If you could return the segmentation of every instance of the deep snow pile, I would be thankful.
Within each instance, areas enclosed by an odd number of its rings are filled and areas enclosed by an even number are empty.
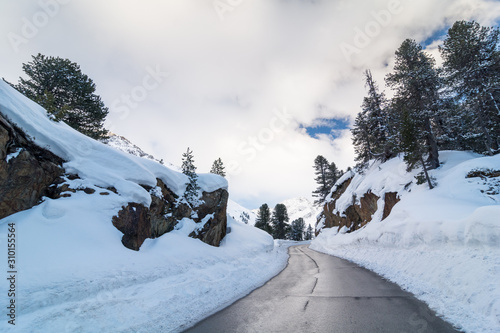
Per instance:
[[[89,194],[79,191],[70,196],[54,200],[46,198],[40,205],[0,220],[0,247],[6,251],[0,266],[7,273],[7,231],[9,223],[14,223],[16,230],[16,326],[8,325],[6,317],[0,321],[0,331],[31,332],[101,332],[132,331],[137,332],[178,331],[208,315],[247,293],[278,273],[287,264],[286,246],[274,246],[274,242],[268,234],[253,227],[241,224],[228,217],[228,233],[218,249],[186,236],[197,226],[191,219],[184,219],[175,230],[156,239],[147,239],[138,252],[127,249],[121,243],[122,233],[112,225],[111,219],[127,202],[137,202],[149,206],[151,199],[150,194],[138,184],[156,186],[156,178],[162,179],[178,196],[185,192],[186,176],[154,161],[124,153],[84,136],[64,124],[51,121],[43,108],[32,102],[0,80],[0,112],[22,129],[38,144],[66,160],[64,167],[68,173],[78,174],[80,179],[68,180],[72,187],[97,189],[95,194]],[[226,179],[212,174],[201,174],[198,179],[202,189],[209,192],[227,187]],[[8,281],[4,279],[0,286],[0,303],[5,309],[9,301],[7,295]],[[118,192],[104,196],[96,194],[107,187],[115,187]],[[17,154],[10,154],[7,159],[15,159]]]
[[[383,207],[383,192],[397,191],[402,199],[385,220],[381,222],[382,208],[375,213],[371,222],[363,228],[352,233],[338,232],[333,229],[324,229],[312,243],[311,248],[316,250],[345,258],[360,264],[390,279],[416,295],[448,320],[467,332],[498,332],[500,328],[500,244],[500,182],[498,177],[466,177],[470,172],[476,170],[500,170],[500,155],[486,157],[471,153],[446,151],[440,153],[440,159],[443,163],[439,169],[430,171],[438,184],[435,189],[429,190],[426,184],[416,185],[414,177],[419,171],[407,173],[404,163],[399,157],[382,164],[374,162],[364,175],[356,174],[346,191],[337,202],[337,207],[341,213],[352,201],[353,197],[359,198],[369,190],[380,196],[378,207]]]

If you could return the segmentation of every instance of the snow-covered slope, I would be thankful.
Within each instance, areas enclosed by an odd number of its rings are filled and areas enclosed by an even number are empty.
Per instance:
[[[289,223],[293,222],[294,220],[299,218],[303,218],[305,222],[306,228],[309,223],[313,229],[316,223],[316,218],[318,214],[321,210],[321,208],[314,205],[308,198],[304,197],[298,197],[296,198],[287,199],[281,202],[283,204],[286,206],[289,219]],[[259,209],[251,210],[255,217],[257,216]],[[274,207],[269,207],[272,213]]]
[[[117,135],[111,132],[108,137],[102,140],[102,142],[112,147],[121,151],[126,152],[133,155],[146,158],[157,161],[153,156],[145,152],[139,147],[131,142],[126,138],[122,136]]]
[[[281,203],[287,207],[287,211],[289,218],[290,223],[295,220],[299,218],[304,218],[305,223],[307,229],[307,225],[311,225],[314,229],[316,222],[316,218],[321,209],[313,204],[310,200],[304,197],[299,197],[286,200]]]
[[[440,153],[441,167],[430,172],[437,182],[437,187],[430,191],[426,184],[416,185],[414,177],[418,170],[408,173],[402,159],[396,158],[385,163],[373,162],[363,175],[356,173],[345,193],[336,201],[336,207],[341,214],[352,202],[352,198],[359,198],[369,190],[380,197],[378,204],[379,209],[373,216],[373,220],[362,229],[349,233],[339,232],[335,229],[323,229],[321,233],[313,242],[311,247],[316,250],[346,258],[369,268],[395,282],[415,294],[448,320],[467,332],[500,332],[500,285],[497,280],[500,275],[500,175],[500,155],[485,157],[473,153],[445,151]],[[395,205],[390,215],[382,222],[383,192],[397,192],[402,200]]]
[[[247,224],[251,225],[255,225],[256,215],[256,213],[252,210],[250,210],[242,206],[234,201],[230,199],[228,200],[227,213],[227,214],[239,222],[244,223],[245,218],[242,214],[247,214],[249,218],[248,219]]]
[[[223,307],[268,280],[285,266],[287,257],[284,247],[275,247],[272,238],[264,232],[253,227],[239,223],[228,217],[228,226],[231,230],[217,249],[187,236],[194,228],[195,222],[185,218],[174,231],[155,239],[146,239],[139,252],[128,250],[121,243],[122,233],[112,225],[112,218],[127,202],[137,202],[149,206],[152,197],[141,185],[156,186],[156,177],[161,179],[180,196],[185,190],[186,176],[154,161],[124,153],[80,134],[65,124],[51,121],[44,110],[0,80],[0,112],[28,135],[40,146],[63,158],[66,172],[79,175],[71,184],[77,187],[97,190],[92,195],[80,190],[70,196],[53,200],[46,197],[39,205],[0,220],[0,248],[7,249],[7,235],[16,232],[15,267],[7,267],[7,259],[1,261],[0,267],[4,272],[16,270],[16,309],[15,326],[8,324],[6,319],[0,321],[0,332],[175,332]],[[208,192],[227,187],[227,180],[214,174],[200,174],[199,185]],[[7,291],[11,286],[5,279],[0,284],[0,303],[5,305],[10,303]],[[107,191],[107,195],[99,195],[106,187],[115,187],[118,193]],[[18,157],[14,154],[10,154],[8,164]]]
[[[162,164],[167,164],[169,168],[177,171],[181,171],[179,167],[174,166],[173,164],[156,159],[153,155],[147,153],[139,147],[126,138],[122,136],[112,133],[110,133],[109,136],[101,141],[102,142],[107,145],[123,152],[140,157],[146,158],[154,161],[159,162]]]

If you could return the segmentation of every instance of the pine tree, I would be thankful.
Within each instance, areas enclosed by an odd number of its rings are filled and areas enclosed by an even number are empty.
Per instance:
[[[361,111],[356,118],[353,128],[351,131],[353,136],[353,144],[355,148],[356,156],[356,161],[358,161],[360,166],[364,166],[370,159],[379,159],[384,161],[392,157],[394,153],[389,139],[391,135],[388,124],[388,117],[385,110],[386,100],[384,93],[380,93],[377,85],[373,79],[371,71],[367,70],[364,74],[365,78],[365,85],[368,90],[368,95],[364,98]]]
[[[96,139],[106,138],[107,132],[103,126],[108,110],[99,96],[95,94],[96,87],[92,80],[86,75],[81,72],[79,65],[68,60],[57,57],[48,57],[38,53],[30,62],[23,64],[23,70],[28,77],[27,79],[20,78],[18,84],[13,87],[46,109],[55,121],[63,121],[73,128],[86,135]]]
[[[285,239],[288,232],[289,227],[287,223],[289,219],[286,206],[283,204],[277,204],[274,209],[271,221],[273,227],[273,231],[272,235],[274,239]]]
[[[477,151],[481,152],[485,151],[490,155],[498,151],[500,143],[500,55],[499,47],[500,33],[499,28],[489,28],[480,26],[477,22],[458,21],[450,28],[442,46],[438,47],[443,59],[443,73],[448,89],[453,95],[457,103],[463,105],[459,110],[464,112],[461,116],[464,121],[460,132],[465,141]],[[476,144],[479,138],[482,147]]]
[[[272,234],[272,228],[270,224],[271,220],[271,212],[269,206],[266,204],[262,204],[264,205],[261,205],[257,213],[257,219],[256,217],[255,227],[259,228],[269,233],[270,234]]]
[[[299,218],[293,221],[292,221],[290,229],[290,239],[296,241],[302,241],[304,233],[305,225],[303,218]]]
[[[339,170],[334,162],[333,162],[331,163],[330,163],[328,168],[326,171],[326,176],[328,191],[327,195],[331,189],[335,184],[340,177],[342,176],[343,172],[342,170]]]
[[[437,141],[433,131],[432,125],[439,110],[439,95],[440,81],[434,65],[434,60],[422,50],[422,46],[407,38],[396,52],[396,60],[394,71],[386,76],[386,83],[395,90],[395,96],[392,103],[393,115],[399,119],[399,133],[406,146],[402,147],[405,154],[408,167],[412,168],[421,161],[426,174],[428,169],[433,169],[439,166],[438,150]],[[430,179],[427,177],[430,189],[432,187]],[[424,155],[428,157],[424,162]]]
[[[313,230],[310,224],[309,223],[307,230],[306,229],[304,240],[311,240],[313,237]]]
[[[329,180],[328,171],[329,173],[330,165],[327,159],[321,155],[318,155],[315,160],[314,163],[315,174],[316,176],[315,180],[319,187],[313,192],[313,197],[318,198],[313,202],[316,204],[321,204],[325,199],[329,192],[331,188],[331,180]]]
[[[198,198],[200,188],[197,182],[196,166],[194,164],[193,150],[192,152],[188,146],[186,153],[182,154],[182,166],[181,168],[183,173],[188,177],[189,181],[186,185],[186,189],[184,195],[187,201],[192,204],[195,204]]]
[[[225,168],[221,159],[222,158],[218,158],[218,159],[214,161],[211,168],[210,173],[216,174],[221,176],[224,177],[226,176],[225,169]]]

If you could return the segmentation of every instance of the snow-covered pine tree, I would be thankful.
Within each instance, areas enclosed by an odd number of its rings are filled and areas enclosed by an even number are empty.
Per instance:
[[[313,192],[313,197],[318,198],[313,202],[316,204],[321,204],[329,193],[331,186],[328,174],[330,167],[330,165],[327,159],[321,155],[318,155],[314,161],[314,166],[316,176],[315,180],[319,187]]]
[[[372,151],[370,134],[369,129],[366,112],[362,109],[357,115],[354,122],[353,128],[351,129],[352,139],[353,144],[355,153],[355,161],[357,161],[359,167],[363,168],[366,164],[372,157],[371,151]]]
[[[305,233],[304,240],[311,240],[313,237],[313,230],[310,224],[309,224],[307,228]]]
[[[218,159],[214,161],[211,168],[210,173],[216,174],[221,176],[224,177],[226,176],[225,169],[225,168],[221,159],[222,158],[218,158]]]
[[[272,228],[270,223],[271,221],[271,212],[269,206],[266,204],[262,204],[259,208],[256,219],[255,227],[259,228],[269,233],[270,234],[272,234]]]
[[[271,221],[273,227],[273,231],[272,235],[274,239],[285,239],[287,235],[289,226],[288,223],[289,219],[286,206],[283,204],[277,204],[274,209]]]
[[[398,130],[404,146],[402,150],[405,152],[405,159],[409,168],[413,168],[417,163],[421,162],[430,188],[432,188],[431,180],[427,175],[427,170],[437,168],[439,164],[437,141],[432,128],[434,118],[438,115],[439,107],[439,95],[440,81],[435,66],[435,62],[433,58],[425,53],[420,45],[413,40],[407,38],[396,52],[396,60],[394,71],[386,76],[386,83],[395,90],[392,106],[392,116],[399,118],[399,126]],[[426,155],[427,160],[423,161]]]
[[[186,185],[186,189],[184,195],[185,199],[191,204],[195,204],[198,198],[200,188],[197,182],[196,165],[195,167],[194,162],[193,151],[188,147],[186,153],[183,153],[182,157],[182,166],[181,168],[183,173],[188,177],[189,181]]]
[[[302,241],[304,233],[305,225],[303,218],[299,218],[291,222],[290,233],[289,239],[296,241]]]
[[[13,86],[19,91],[46,109],[55,121],[63,121],[73,128],[86,135],[95,139],[100,139],[106,137],[108,131],[102,126],[108,113],[108,108],[104,104],[99,96],[95,94],[96,88],[94,82],[86,75],[81,72],[79,65],[68,60],[57,57],[48,57],[38,53],[30,62],[23,64],[23,70],[28,77],[27,79],[20,78],[18,84]]]
[[[443,72],[446,85],[455,98],[456,102],[462,106],[457,110],[462,111],[460,115],[464,127],[459,129],[462,137],[475,151],[491,154],[499,151],[500,139],[500,52],[499,48],[500,38],[500,30],[496,28],[490,28],[481,26],[476,22],[457,21],[449,30],[444,42],[439,48],[443,61]]]
[[[384,93],[380,92],[377,85],[374,81],[370,70],[366,70],[364,74],[365,78],[365,85],[368,90],[368,96],[364,97],[361,111],[356,118],[352,131],[353,139],[353,143],[355,147],[356,159],[359,163],[359,166],[363,166],[371,159],[380,159],[384,161],[392,157],[394,153],[393,148],[390,142],[391,133],[389,132],[388,119],[385,108],[387,103]]]

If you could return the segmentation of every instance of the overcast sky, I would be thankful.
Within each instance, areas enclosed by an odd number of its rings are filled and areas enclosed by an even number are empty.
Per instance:
[[[24,1],[2,0],[0,4],[1,57],[0,76],[14,83],[23,74],[21,66],[37,53],[66,58],[79,64],[83,72],[95,81],[98,93],[110,110],[106,126],[115,133],[124,136],[159,159],[180,165],[182,154],[189,146],[194,152],[198,172],[208,172],[213,161],[220,156],[227,167],[231,198],[250,208],[256,208],[265,202],[271,205],[292,197],[309,196],[315,188],[313,168],[314,157],[321,154],[343,169],[354,164],[350,133],[345,124],[351,125],[365,94],[362,72],[370,68],[382,89],[384,75],[392,69],[394,52],[405,38],[412,38],[428,46],[430,53],[438,56],[437,45],[448,27],[456,20],[475,20],[486,26],[497,25],[500,17],[500,2],[483,0],[389,0],[135,0],[64,0]],[[333,133],[317,133],[307,128],[323,124],[326,119],[339,119],[339,126]]]

